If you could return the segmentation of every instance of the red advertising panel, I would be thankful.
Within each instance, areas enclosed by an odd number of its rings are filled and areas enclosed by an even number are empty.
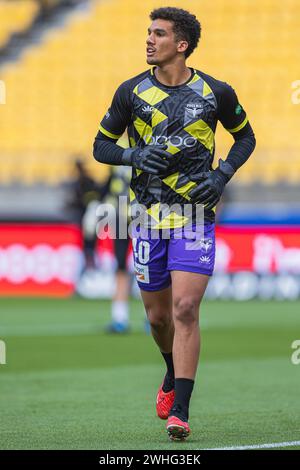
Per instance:
[[[73,293],[75,283],[79,273],[82,262],[82,240],[81,233],[77,226],[71,225],[47,224],[0,224],[0,295],[29,295],[67,296]]]
[[[71,224],[0,224],[0,295],[23,295],[68,296],[75,292],[75,287],[83,267],[82,236],[79,228]],[[223,227],[217,227],[217,249],[215,271],[220,273],[236,273],[242,271],[249,271],[261,274],[277,274],[281,273],[300,274],[300,227]],[[98,249],[98,254],[107,258],[112,258],[112,243],[111,239],[99,240]]]
[[[275,273],[283,273],[300,274],[300,227],[263,227],[259,226],[253,227],[217,227],[217,252],[215,270],[223,272],[232,273],[240,271],[253,271],[260,274]]]

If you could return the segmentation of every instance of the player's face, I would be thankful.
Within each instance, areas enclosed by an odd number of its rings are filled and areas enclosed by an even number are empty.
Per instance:
[[[146,43],[147,63],[151,65],[162,65],[166,63],[171,62],[178,54],[181,50],[183,41],[177,41],[173,30],[173,26],[172,22],[166,20],[158,19],[154,20],[148,30],[148,37]]]

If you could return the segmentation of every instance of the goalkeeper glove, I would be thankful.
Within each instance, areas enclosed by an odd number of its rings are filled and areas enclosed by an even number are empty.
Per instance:
[[[157,175],[166,171],[169,166],[170,162],[170,154],[166,151],[167,145],[155,145],[151,146],[147,146],[143,148],[135,147],[129,148],[124,150],[122,157],[122,164],[127,165],[154,175]]]
[[[192,190],[189,194],[192,203],[200,203],[205,205],[205,209],[210,210],[218,203],[223,192],[226,184],[231,178],[234,175],[235,171],[231,165],[225,161],[220,159],[218,167],[214,170],[208,172],[204,172],[192,175],[190,177],[191,180],[200,183],[199,185],[192,189]]]

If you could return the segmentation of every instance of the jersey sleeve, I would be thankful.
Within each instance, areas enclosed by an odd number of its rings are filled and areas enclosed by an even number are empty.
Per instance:
[[[245,111],[239,102],[236,94],[234,90],[231,86],[226,83],[224,83],[221,94],[219,103],[218,118],[226,130],[233,134],[242,130],[247,123],[248,119]]]
[[[131,118],[130,90],[125,81],[116,91],[111,104],[107,112],[103,118],[100,123],[99,131],[107,137],[112,139],[117,140],[122,136],[125,130],[130,122]]]

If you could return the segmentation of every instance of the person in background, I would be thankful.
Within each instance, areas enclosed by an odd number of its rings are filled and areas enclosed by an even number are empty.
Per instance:
[[[71,182],[70,193],[71,195],[69,200],[67,201],[66,208],[69,213],[72,220],[80,226],[82,230],[83,240],[84,266],[84,270],[95,268],[95,251],[97,238],[95,228],[94,217],[91,225],[90,221],[90,217],[92,206],[96,207],[103,196],[105,189],[103,185],[93,179],[89,173],[84,162],[84,157],[75,154],[74,159],[75,179]]]
[[[130,244],[130,239],[128,236],[128,231],[126,231],[126,238],[120,237],[120,220],[122,220],[123,226],[127,224],[128,220],[127,208],[121,210],[119,203],[119,197],[123,196],[127,197],[129,189],[129,185],[131,177],[131,167],[111,167],[110,174],[102,194],[102,201],[113,206],[116,212],[116,233],[112,233],[113,237],[114,254],[116,261],[115,284],[115,292],[112,300],[111,313],[111,322],[106,328],[106,333],[115,333],[120,334],[129,332],[129,307],[128,303],[130,291],[130,275],[127,268],[127,256]]]

